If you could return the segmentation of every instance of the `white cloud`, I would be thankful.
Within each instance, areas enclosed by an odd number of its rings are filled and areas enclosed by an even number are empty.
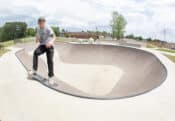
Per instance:
[[[153,37],[162,38],[162,32],[163,28],[167,28],[167,29],[171,34],[167,35],[169,39],[173,40],[175,35],[174,28],[175,20],[175,16],[172,15],[175,10],[175,0],[63,0],[21,0],[0,0],[0,16],[1,14],[0,22],[1,26],[5,21],[21,20],[26,21],[31,25],[35,25],[36,19],[40,16],[46,16],[50,24],[57,24],[62,27],[71,28],[95,28],[96,25],[100,29],[104,29],[109,28],[109,24],[111,17],[111,12],[116,10],[122,13],[126,18],[128,22],[127,29],[127,34],[132,33],[143,36],[148,37]]]

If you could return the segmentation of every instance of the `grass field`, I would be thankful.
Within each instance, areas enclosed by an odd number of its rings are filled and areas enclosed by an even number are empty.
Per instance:
[[[7,47],[12,46],[18,43],[26,43],[34,41],[34,38],[32,37],[28,38],[25,38],[13,40],[6,41],[4,42],[0,42],[0,46]]]
[[[163,54],[172,61],[175,62],[175,56],[170,56],[172,55]]]
[[[4,48],[1,48],[0,51],[0,57],[7,52],[8,52],[8,49]]]
[[[171,53],[175,53],[175,50],[168,49],[164,48],[161,48],[156,50],[167,52]]]
[[[4,42],[0,42],[0,56],[1,56],[7,52],[9,50],[6,48],[14,45],[18,43],[26,43],[34,41],[34,38],[30,37],[32,38],[25,38],[13,40],[6,41]]]

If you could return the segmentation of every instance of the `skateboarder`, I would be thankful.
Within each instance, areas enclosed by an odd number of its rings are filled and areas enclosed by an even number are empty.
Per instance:
[[[47,25],[46,24],[46,19],[42,17],[41,16],[38,20],[38,28],[36,36],[36,42],[39,42],[39,45],[34,52],[33,57],[33,72],[32,72],[34,75],[37,74],[38,64],[38,56],[40,56],[42,54],[46,53],[47,58],[48,70],[48,79],[49,83],[54,83],[53,79],[54,75],[54,67],[53,63],[54,49],[54,42],[56,38],[54,33],[52,29]]]

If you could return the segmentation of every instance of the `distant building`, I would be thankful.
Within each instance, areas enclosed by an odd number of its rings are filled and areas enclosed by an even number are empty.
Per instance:
[[[96,40],[97,39],[99,39],[99,36],[98,35],[86,32],[62,32],[61,35],[63,37],[67,37],[76,38],[87,39],[92,38]]]
[[[173,49],[175,49],[175,43],[167,43],[166,46],[166,48]]]
[[[175,49],[175,43],[171,43],[164,41],[159,40],[155,40],[151,42],[152,44],[158,47],[163,48]]]

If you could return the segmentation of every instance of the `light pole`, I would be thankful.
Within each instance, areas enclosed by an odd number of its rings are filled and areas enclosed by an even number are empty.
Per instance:
[[[166,36],[167,32],[166,28],[164,28],[163,33],[163,38],[165,42],[166,40]]]

